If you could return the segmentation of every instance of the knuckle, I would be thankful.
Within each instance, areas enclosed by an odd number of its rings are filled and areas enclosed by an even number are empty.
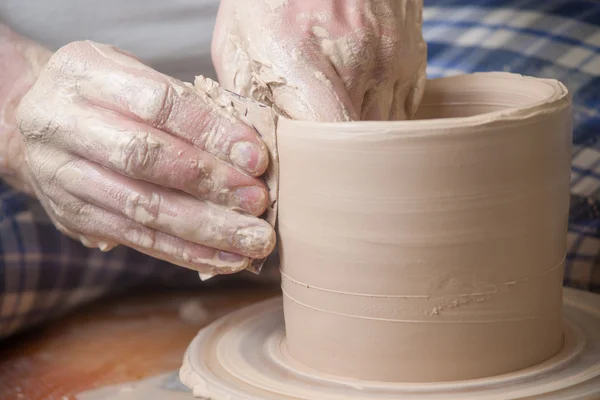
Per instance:
[[[213,193],[215,187],[215,183],[213,179],[212,168],[208,163],[201,161],[194,161],[189,171],[189,175],[187,181],[183,183],[188,189],[192,181],[196,187],[196,193],[202,197],[208,196],[212,191]]]
[[[61,124],[56,116],[48,116],[39,126],[38,124],[38,129],[30,132],[30,138],[34,139],[38,139],[47,138],[54,135],[61,130]]]
[[[69,161],[64,164],[59,166],[54,172],[54,178],[56,183],[61,187],[65,189],[70,193],[70,189],[76,188],[83,183],[86,178],[86,174],[82,171],[78,167],[75,162]]]
[[[200,198],[205,199],[222,202],[218,200],[222,200],[225,199],[227,195],[227,190],[223,190],[221,194],[222,199],[219,199],[219,195],[218,184],[214,180],[208,177],[199,182],[197,193]]]
[[[89,42],[85,41],[75,41],[67,44],[58,49],[49,60],[46,69],[55,74],[69,76],[67,75],[81,74],[85,70],[86,60],[86,53],[89,53],[91,46]]]
[[[31,175],[36,181],[37,184],[42,188],[45,195],[53,198],[60,199],[63,194],[62,190],[64,189],[61,181],[57,178],[57,174],[61,166],[56,160],[56,152],[49,150],[46,146],[39,144],[27,146],[27,162]]]
[[[89,213],[90,205],[83,202],[79,200],[64,200],[57,203],[52,201],[52,210],[54,214],[59,220],[72,225],[78,225],[82,220],[86,220]]]
[[[205,150],[218,158],[226,158],[232,145],[233,135],[232,124],[223,121],[211,114],[207,114],[202,120],[201,127],[202,132],[201,139]]]
[[[84,235],[93,233],[97,234],[98,227],[93,218],[92,219],[94,206],[75,198],[63,198],[65,197],[54,200],[48,197],[45,208],[53,224],[59,232],[76,240],[81,241],[84,245],[89,247],[90,242]]]
[[[155,193],[147,194],[137,193],[133,193],[126,199],[124,213],[127,217],[136,222],[145,225],[152,225],[160,215],[163,201],[162,195]]]
[[[120,143],[116,147],[110,156],[109,161],[112,165],[128,176],[136,177],[145,172],[149,163],[156,157],[160,149],[160,144],[149,132],[139,131],[124,136]]]
[[[31,114],[30,108],[26,101],[22,101],[16,111],[16,119],[17,127],[19,131],[24,139],[32,135],[35,130],[37,120],[30,118]]]
[[[49,214],[53,223],[58,230],[62,233],[71,237],[77,234],[74,232],[76,221],[72,214],[70,210],[72,208],[64,202],[56,202],[49,199],[48,204],[49,210]]]
[[[17,113],[17,125],[22,136],[25,141],[47,141],[62,130],[65,123],[56,112],[48,109],[42,105],[32,104],[27,100],[19,106]]]
[[[175,106],[175,92],[171,82],[167,81],[156,82],[158,83],[155,90],[156,98],[160,100],[155,104],[157,105],[152,120],[153,126],[159,129],[163,129],[171,119]]]

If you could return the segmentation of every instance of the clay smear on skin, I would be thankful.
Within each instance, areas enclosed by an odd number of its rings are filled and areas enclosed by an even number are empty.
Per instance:
[[[306,24],[301,30],[312,32],[313,38],[317,43],[313,51],[328,59],[348,89],[360,94],[363,90],[365,99],[353,99],[356,107],[365,102],[365,115],[385,119],[391,116],[395,118],[410,117],[416,109],[425,78],[426,48],[421,35],[420,1],[408,0],[398,6],[397,16],[401,21],[390,20],[388,8],[366,2],[360,12],[374,24],[384,33],[382,37],[369,39],[381,48],[394,48],[385,44],[393,40],[384,36],[388,32],[404,31],[394,33],[411,40],[411,53],[403,55],[403,68],[390,68],[390,76],[376,82],[356,82],[360,77],[344,75],[346,71],[374,71],[374,61],[384,65],[397,62],[393,60],[377,60],[365,57],[362,42],[369,33],[356,29],[340,37],[333,36],[323,25],[334,18],[324,10],[310,14],[304,13],[295,17]],[[331,102],[328,97],[324,103],[320,96],[304,99],[305,93],[300,86],[313,85],[332,88],[333,84],[325,74],[314,66],[313,55],[305,55],[297,49],[298,44],[292,40],[273,40],[287,34],[280,21],[286,10],[284,1],[266,0],[270,14],[265,19],[273,22],[263,24],[260,40],[244,40],[244,36],[235,29],[229,30],[224,44],[222,66],[225,73],[225,86],[235,92],[267,104],[279,106],[284,115],[310,120],[317,120],[322,112],[316,111],[331,108]],[[342,107],[342,113],[335,120],[348,121],[362,116],[352,116],[347,107]],[[279,54],[294,60],[295,64],[292,70],[275,58]],[[242,25],[248,13],[237,12],[236,17]],[[330,91],[337,99],[337,104],[343,104],[337,90]],[[308,71],[304,77],[296,76],[298,71]],[[359,13],[355,6],[353,12]]]
[[[184,126],[167,121],[155,121],[170,97],[196,96],[204,100],[200,104],[210,109],[211,116],[232,123],[241,123],[226,108],[219,104],[208,94],[197,90],[191,85],[172,80],[161,81],[154,71],[110,46],[87,42],[73,45],[70,51],[81,52],[80,57],[96,57],[101,73],[88,76],[82,62],[71,62],[59,53],[46,74],[56,74],[59,66],[65,65],[73,70],[71,75],[63,76],[65,88],[77,84],[78,91],[70,91],[71,96],[61,96],[64,105],[73,109],[72,120],[62,122],[64,130],[78,129],[77,123],[84,124],[99,116],[87,111],[73,93],[83,96],[109,108],[111,104],[118,104],[141,119],[167,124],[168,128],[183,137]],[[241,250],[241,246],[247,247],[250,254],[261,255],[274,246],[274,236],[270,227],[252,217],[241,215],[233,219],[226,208],[206,203],[207,221],[192,223],[193,219],[182,220],[180,215],[186,210],[163,210],[167,205],[178,203],[169,201],[171,194],[165,195],[158,193],[138,193],[136,189],[126,193],[122,210],[111,210],[143,225],[155,225],[172,234],[196,243],[201,242],[210,247]],[[87,144],[106,144],[95,149],[85,149],[94,152],[109,150],[106,156],[108,163],[118,170],[134,175],[135,169],[149,165],[165,147],[165,143],[152,137],[148,132],[136,131],[129,135],[105,135],[108,129],[115,129],[100,117],[99,123],[95,123],[87,132]],[[219,258],[219,251],[215,251],[212,259],[200,259],[185,249],[176,249],[172,243],[154,240],[152,235],[140,229],[132,229],[124,239],[140,248],[152,251],[163,251],[176,258],[173,262],[189,265],[201,263],[212,270],[218,269],[224,273],[237,272],[249,264],[248,258],[238,262]],[[218,131],[220,124],[210,124],[211,128],[202,134],[202,142],[204,149],[215,154],[220,158],[227,158],[232,139]],[[202,190],[215,193],[216,198],[229,198],[228,190],[222,190],[226,177],[213,174],[202,182]],[[85,246],[97,246],[107,251],[115,244],[69,231],[70,235],[80,239]],[[68,153],[62,151],[62,158],[54,157],[56,169],[63,165],[66,174],[71,159],[64,160]],[[46,78],[34,89],[39,93],[57,82]],[[115,63],[124,69],[118,73],[111,67]],[[51,110],[31,110],[26,112],[55,112]],[[204,168],[203,164],[194,160],[199,169]],[[106,137],[112,137],[114,142],[106,143]],[[136,158],[133,167],[129,162],[131,157]],[[53,207],[57,213],[61,213],[61,207]],[[47,114],[41,116],[47,119],[53,118]],[[146,90],[135,90],[138,85]],[[135,149],[132,153],[132,139]],[[241,224],[237,230],[236,222]]]

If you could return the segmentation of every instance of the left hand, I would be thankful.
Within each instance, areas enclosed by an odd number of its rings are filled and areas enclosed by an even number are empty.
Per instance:
[[[268,161],[267,148],[255,131],[238,119],[226,114],[220,105],[203,92],[150,68],[131,55],[115,47],[86,41],[67,44],[54,53],[32,87],[21,100],[15,116],[25,144],[27,180],[58,230],[88,246],[98,247],[104,250],[122,244],[154,257],[208,274],[236,272],[247,267],[251,258],[264,258],[274,249],[276,233],[267,222],[259,218],[268,205],[268,192],[258,177],[265,171]]]
[[[422,0],[222,0],[218,14],[212,49],[213,59],[221,84],[227,89],[277,107],[293,119],[323,121],[376,120],[398,120],[412,117],[420,100],[425,83],[426,45],[421,35],[422,15]]]

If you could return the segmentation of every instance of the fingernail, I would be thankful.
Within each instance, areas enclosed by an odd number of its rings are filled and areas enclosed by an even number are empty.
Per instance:
[[[245,257],[241,255],[224,251],[220,251],[218,255],[218,257],[221,261],[230,262],[239,262],[244,261]]]
[[[230,160],[237,166],[247,172],[252,173],[256,173],[259,166],[260,156],[260,152],[258,148],[253,144],[249,142],[244,141],[242,142],[238,142],[233,145],[230,151]]]
[[[230,200],[230,206],[239,209],[253,215],[260,215],[266,208],[266,197],[267,195],[264,189],[259,187],[241,187],[243,188],[238,188],[233,191]]]
[[[243,252],[255,257],[260,258],[267,255],[271,251],[274,246],[274,232],[270,225],[258,225],[239,229],[234,236],[234,245]]]

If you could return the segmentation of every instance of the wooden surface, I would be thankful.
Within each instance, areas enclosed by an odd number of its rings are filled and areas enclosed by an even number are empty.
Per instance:
[[[0,343],[0,399],[55,400],[75,399],[74,394],[87,390],[113,384],[131,381],[178,369],[185,349],[198,330],[211,321],[237,308],[278,294],[275,288],[229,288],[192,291],[162,292],[147,291],[114,298],[96,303],[26,334]]]

